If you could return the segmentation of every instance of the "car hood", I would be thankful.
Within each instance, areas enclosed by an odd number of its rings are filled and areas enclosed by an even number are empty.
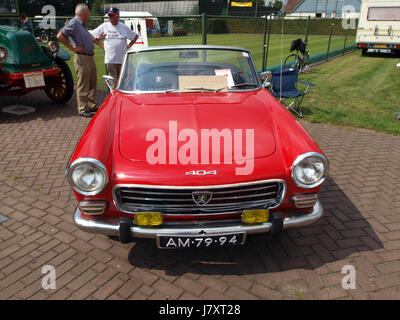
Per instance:
[[[170,155],[176,153],[179,162],[181,155],[191,155],[197,158],[199,163],[204,163],[203,158],[206,154],[211,163],[212,156],[220,157],[221,163],[225,163],[226,159],[246,159],[267,157],[275,152],[276,146],[272,121],[267,105],[256,92],[241,93],[214,93],[198,94],[194,93],[146,94],[137,95],[120,94],[117,103],[119,107],[119,149],[121,156],[129,160],[142,161],[149,161],[149,155],[160,156],[159,152],[164,153],[167,163],[174,163]],[[209,147],[207,151],[207,140]],[[225,137],[227,142],[225,146]]]

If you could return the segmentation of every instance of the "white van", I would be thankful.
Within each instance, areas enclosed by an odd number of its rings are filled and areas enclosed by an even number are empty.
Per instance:
[[[362,49],[363,54],[370,52],[374,52],[393,53],[400,50],[400,1],[386,0],[363,0],[361,6],[359,21],[357,30],[356,41],[357,47]]]

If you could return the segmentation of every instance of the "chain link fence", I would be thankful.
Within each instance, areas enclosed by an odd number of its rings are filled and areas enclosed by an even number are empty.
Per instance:
[[[250,49],[258,70],[262,71],[269,70],[279,67],[283,62],[286,56],[290,55],[290,47],[293,40],[300,38],[306,41],[311,63],[327,60],[355,49],[355,39],[356,29],[343,29],[341,19],[312,18],[291,16],[283,18],[278,16],[256,17],[210,16],[204,15],[142,17],[146,22],[148,46],[189,45],[202,44],[236,46]],[[45,29],[41,26],[42,18],[30,18],[30,29],[37,39],[44,42],[55,40],[58,31],[71,17],[56,17],[56,29]],[[92,17],[87,23],[88,30],[94,29],[108,19],[104,17]],[[130,17],[121,15],[120,19],[137,32],[144,32],[128,22],[141,17]]]

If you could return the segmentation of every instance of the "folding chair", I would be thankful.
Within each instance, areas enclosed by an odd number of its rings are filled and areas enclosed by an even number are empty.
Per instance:
[[[270,89],[271,93],[290,109],[292,111],[302,118],[303,116],[301,105],[304,97],[308,91],[309,87],[316,85],[299,80],[298,79],[298,68],[284,68],[281,75],[281,69],[279,69],[272,71],[272,76],[270,80],[271,85]],[[297,87],[298,82],[306,86],[305,91],[299,91]],[[293,99],[290,103],[288,102]]]

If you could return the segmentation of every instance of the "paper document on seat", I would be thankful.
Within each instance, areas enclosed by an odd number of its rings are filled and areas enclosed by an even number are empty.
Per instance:
[[[179,76],[179,90],[182,92],[190,92],[197,91],[194,89],[199,88],[198,91],[202,91],[201,88],[205,89],[218,90],[220,92],[227,92],[227,81],[225,76]],[[221,90],[218,89],[224,88]]]

